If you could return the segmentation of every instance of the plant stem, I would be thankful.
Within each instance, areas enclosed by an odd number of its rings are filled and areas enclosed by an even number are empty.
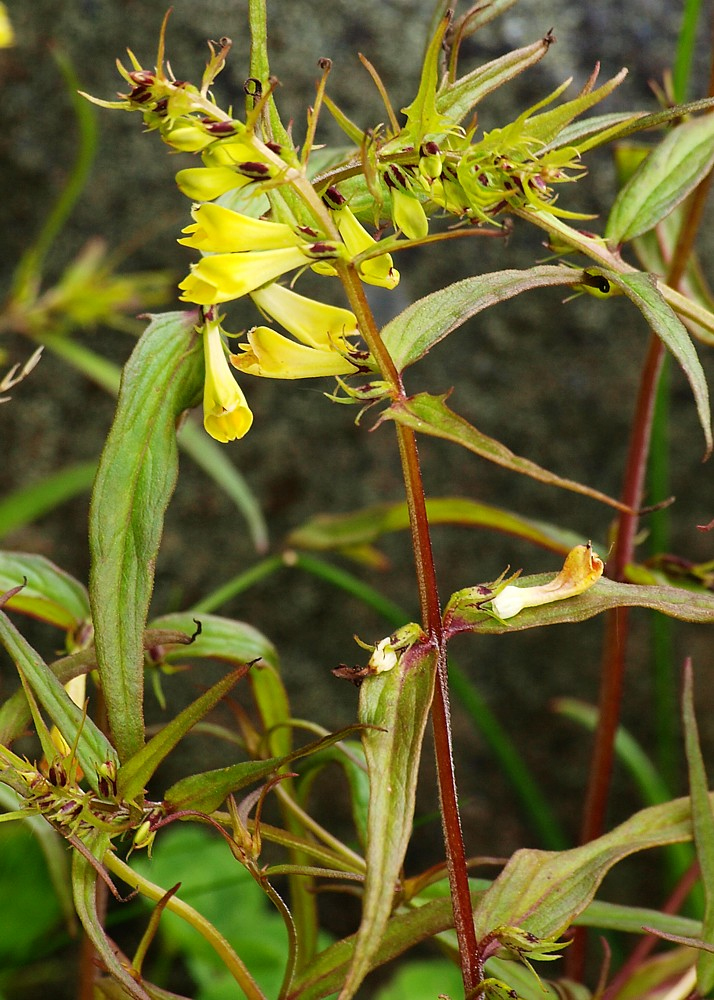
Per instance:
[[[472,913],[467,863],[458,805],[453,755],[448,693],[448,673],[440,604],[426,506],[426,502],[415,434],[411,429],[398,424],[396,429],[410,521],[423,628],[438,649],[437,674],[432,712],[432,722],[443,833],[462,975],[466,996],[474,993],[482,978],[482,970]],[[353,265],[337,265],[348,299],[366,343],[392,393],[393,398],[406,398],[400,376],[380,337],[360,279]]]

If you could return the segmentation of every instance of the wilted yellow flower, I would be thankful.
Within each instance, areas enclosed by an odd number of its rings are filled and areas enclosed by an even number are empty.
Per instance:
[[[536,607],[572,597],[584,592],[596,583],[602,574],[604,566],[603,562],[593,550],[591,543],[577,546],[570,551],[560,573],[547,584],[529,587],[519,587],[515,585],[507,585],[491,602],[492,610],[502,619],[513,617],[525,608]]]
[[[230,369],[224,347],[219,323],[212,319],[207,319],[203,333],[205,368],[204,399],[204,425],[207,432],[218,441],[223,443],[243,437],[251,427],[253,416],[244,396]]]

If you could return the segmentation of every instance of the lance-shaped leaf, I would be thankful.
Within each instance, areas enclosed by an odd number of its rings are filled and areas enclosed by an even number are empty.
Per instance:
[[[455,122],[437,109],[436,94],[444,36],[451,22],[451,14],[442,17],[424,55],[419,87],[414,100],[408,107],[402,109],[407,121],[398,138],[400,144],[416,143],[445,133]]]
[[[176,424],[183,410],[199,402],[203,376],[203,351],[190,314],[174,313],[156,317],[139,341],[125,368],[116,413],[100,462],[90,510],[90,542],[92,553],[90,588],[98,663],[110,726],[121,759],[128,760],[144,743],[143,704],[143,632],[153,585],[155,561],[162,532],[164,513],[175,485],[177,470]]]
[[[81,583],[43,556],[18,552],[0,552],[0,594],[23,585],[7,602],[6,607],[45,621],[66,631],[73,631],[90,616],[89,601],[86,589]]]
[[[211,710],[232,687],[249,669],[249,665],[236,669],[222,678],[194,702],[177,715],[119,769],[117,780],[118,794],[129,801],[143,792],[145,786],[158,767],[185,734]]]
[[[373,956],[379,947],[394,902],[393,898],[411,834],[420,754],[426,722],[433,695],[437,654],[432,646],[418,642],[399,657],[396,665],[390,671],[366,677],[360,690],[359,719],[362,724],[381,728],[364,731],[363,742],[370,780],[368,823],[367,872],[362,903],[362,918],[349,971],[340,995],[340,1000],[347,1000],[354,995],[372,966]]]
[[[76,910],[85,931],[106,969],[118,983],[122,985],[127,995],[135,1000],[150,1000],[149,994],[119,959],[116,948],[106,934],[103,927],[103,919],[99,911],[97,901],[97,890],[98,868],[105,853],[109,849],[110,840],[106,834],[96,834],[85,847],[87,857],[77,849],[73,850],[72,873],[72,887]],[[89,859],[90,855],[94,859],[95,865]]]
[[[637,307],[653,331],[673,355],[687,377],[694,396],[700,422],[706,439],[706,456],[710,455],[712,448],[711,417],[708,388],[705,375],[693,344],[686,328],[659,291],[652,276],[638,272],[625,274],[599,268],[588,268],[588,274],[601,275],[608,281],[616,285]]]
[[[88,782],[96,791],[97,783],[97,766],[108,761],[117,762],[117,754],[107,738],[70,698],[60,682],[40,656],[24,638],[3,612],[0,612],[0,641],[29,684],[38,700],[69,745],[73,746],[78,732],[77,755]]]
[[[451,635],[466,631],[485,634],[499,634],[548,625],[579,622],[616,607],[646,607],[680,620],[703,623],[714,622],[714,594],[664,586],[651,586],[622,583],[603,578],[585,592],[565,600],[535,608],[525,608],[506,622],[495,620],[483,607],[489,600],[489,585],[463,589],[453,595],[446,608],[444,618],[446,632]],[[517,579],[517,587],[541,586],[552,582],[555,574],[540,574]]]
[[[682,798],[674,801],[642,810],[607,834],[583,846],[564,852],[552,852],[527,849],[516,851],[501,874],[482,898],[475,910],[476,933],[480,937],[503,924],[529,931],[542,938],[556,937],[564,931],[592,900],[605,874],[618,862],[637,851],[687,840],[693,836],[689,798]]]
[[[285,756],[253,761],[244,761],[226,767],[192,775],[178,781],[166,791],[163,801],[174,810],[193,809],[210,814],[220,806],[227,796],[271,775],[294,761],[319,753],[362,729],[362,724],[354,724],[295,750]]]
[[[67,501],[90,489],[96,473],[96,462],[85,462],[75,464],[47,476],[41,480],[18,490],[8,495],[0,501],[0,538],[28,524]]]
[[[433,346],[478,312],[533,288],[576,284],[580,279],[580,272],[564,266],[540,265],[527,270],[508,270],[480,275],[457,282],[416,301],[386,325],[380,334],[399,372],[423,357]]]
[[[684,674],[684,685],[682,709],[692,808],[692,818],[693,832],[705,901],[701,935],[703,942],[711,947],[714,942],[714,816],[708,790],[709,786],[700,744],[697,723],[694,708],[693,675],[691,663],[687,661]],[[707,996],[714,987],[714,956],[710,951],[701,950],[697,962],[697,991],[702,996]]]
[[[163,650],[163,658],[168,662],[193,658],[212,658],[229,662],[243,664],[261,659],[270,664],[277,663],[277,655],[274,645],[256,628],[244,622],[202,612],[178,612],[154,618],[151,623],[151,629],[176,631],[194,635],[190,645]],[[201,630],[196,635],[198,624]]]
[[[714,162],[714,115],[708,114],[674,127],[647,157],[619,193],[610,213],[604,235],[606,239],[618,244],[628,241],[651,229],[670,213],[697,185],[711,169]]]
[[[608,96],[624,79],[627,74],[627,69],[622,69],[617,75],[595,90],[585,88],[578,97],[548,111],[532,116],[525,121],[524,130],[528,136],[545,144],[551,143],[565,127],[581,114]],[[597,75],[597,69],[588,82],[589,85],[593,83]]]
[[[406,503],[376,505],[353,512],[337,515],[318,515],[293,531],[287,540],[290,546],[321,551],[348,550],[372,544],[383,534],[399,530],[406,530],[409,526],[409,513]],[[431,524],[451,524],[489,529],[522,538],[546,549],[565,554],[574,546],[587,540],[570,531],[489,505],[479,503],[466,498],[432,498],[427,500],[427,514]]]
[[[450,409],[446,403],[448,393],[437,396],[421,393],[409,398],[396,400],[382,415],[381,419],[391,419],[416,431],[453,442],[496,464],[550,485],[556,486],[591,497],[619,510],[629,510],[625,505],[592,488],[549,472],[530,460],[518,456],[498,441],[482,433]]]
[[[527,69],[538,63],[548,52],[552,39],[545,38],[526,46],[509,52],[488,63],[481,66],[450,84],[443,86],[437,95],[436,104],[438,111],[450,118],[455,122],[459,122],[486,96]]]

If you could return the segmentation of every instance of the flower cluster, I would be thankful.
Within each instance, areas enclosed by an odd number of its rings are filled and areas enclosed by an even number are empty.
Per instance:
[[[200,306],[206,360],[205,427],[219,441],[239,438],[251,427],[252,415],[229,367],[254,375],[286,379],[379,371],[375,361],[353,338],[363,334],[353,313],[297,294],[292,286],[303,271],[344,279],[350,268],[366,283],[392,289],[399,279],[390,251],[404,244],[439,238],[429,234],[431,215],[446,214],[476,226],[493,222],[503,211],[540,212],[582,218],[555,205],[554,185],[576,179],[583,173],[578,147],[560,144],[557,137],[574,118],[612,92],[621,75],[594,91],[595,74],[577,98],[545,112],[536,113],[559,97],[567,83],[505,126],[476,137],[476,126],[465,129],[458,123],[464,114],[462,85],[443,90],[440,67],[442,47],[450,21],[443,17],[428,48],[418,92],[401,127],[387,101],[391,128],[361,131],[324,98],[358,151],[356,157],[312,180],[307,172],[315,128],[310,127],[305,149],[299,155],[273,104],[271,80],[252,79],[245,91],[253,105],[242,122],[216,106],[210,87],[225,63],[231,42],[209,43],[211,55],[200,88],[175,78],[164,66],[162,30],[155,71],[144,70],[130,51],[131,69],[119,67],[130,88],[118,101],[97,103],[141,112],[145,125],[176,150],[200,155],[201,165],[181,169],[175,177],[180,190],[193,201],[192,220],[179,242],[202,254],[180,285],[182,301]],[[249,296],[270,324],[249,329],[235,351],[228,351],[216,306]],[[395,232],[380,242],[362,224],[368,219],[381,231],[388,222]],[[541,55],[553,40],[548,35],[540,45]],[[280,283],[290,275],[290,287]]]

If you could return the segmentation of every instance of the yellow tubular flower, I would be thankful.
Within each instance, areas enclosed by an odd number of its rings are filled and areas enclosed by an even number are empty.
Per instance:
[[[253,375],[272,378],[289,379],[351,374],[358,369],[336,350],[313,348],[288,339],[276,331],[266,327],[257,327],[247,333],[248,344],[240,345],[244,353],[237,355],[231,355],[231,363],[239,370]]]
[[[394,223],[409,240],[425,239],[428,235],[429,229],[428,219],[421,203],[416,197],[395,187],[391,192]]]
[[[4,3],[0,3],[0,49],[14,45],[14,32]]]
[[[182,300],[204,305],[224,302],[242,297],[283,274],[296,269],[307,263],[307,259],[299,247],[284,247],[279,249],[238,253],[220,253],[205,257],[191,268],[191,272],[179,285]]]
[[[279,323],[302,343],[309,347],[328,350],[335,347],[344,349],[349,346],[346,337],[357,332],[357,321],[353,313],[348,310],[322,303],[300,295],[280,285],[272,284],[251,293],[252,299],[261,310]]]
[[[205,325],[203,334],[205,366],[204,401],[204,425],[207,433],[222,444],[243,437],[251,427],[253,415],[240,388],[231,372],[225,352],[218,322],[208,320]]]
[[[350,256],[354,257],[377,246],[377,242],[360,223],[346,204],[332,212],[341,237]],[[399,283],[399,272],[394,268],[391,256],[386,253],[361,262],[359,266],[360,277],[367,283],[391,289]]]
[[[304,239],[294,233],[290,227],[284,224],[261,220],[235,212],[219,205],[209,203],[194,206],[192,210],[193,224],[181,231],[190,235],[177,241],[181,244],[210,253],[222,253],[236,251],[258,251],[284,248],[304,244]]]
[[[250,183],[250,179],[239,174],[229,167],[225,166],[215,167],[197,167],[180,170],[176,175],[176,183],[182,193],[194,201],[201,202],[210,201],[231,190],[240,188]]]

